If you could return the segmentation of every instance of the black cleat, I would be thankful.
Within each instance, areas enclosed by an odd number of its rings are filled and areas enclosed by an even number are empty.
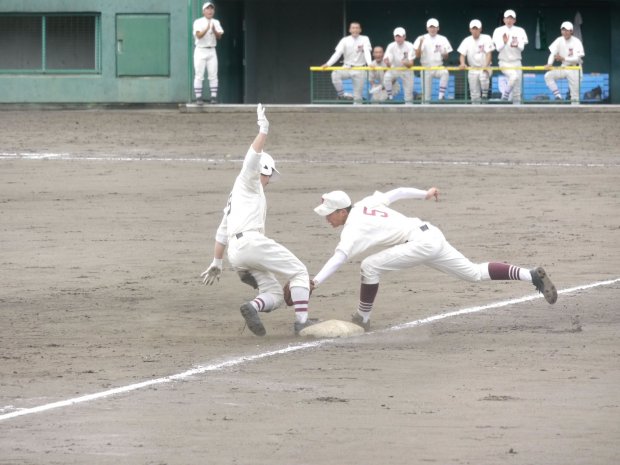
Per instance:
[[[543,267],[539,267],[531,270],[530,271],[532,278],[532,283],[540,293],[542,293],[546,300],[550,304],[554,304],[557,300],[557,292],[556,288],[551,281],[545,271]]]
[[[258,336],[265,336],[266,332],[265,328],[262,323],[259,316],[257,311],[249,301],[240,306],[240,311],[245,320],[247,325],[251,332]]]

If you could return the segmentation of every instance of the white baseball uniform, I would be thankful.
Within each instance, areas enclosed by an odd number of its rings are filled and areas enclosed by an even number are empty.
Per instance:
[[[448,243],[441,231],[430,223],[414,217],[408,217],[388,207],[394,201],[402,199],[425,199],[427,191],[411,188],[399,188],[385,193],[377,192],[354,204],[345,223],[334,255],[326,263],[314,279],[317,286],[337,270],[342,263],[372,248],[381,247],[386,249],[364,258],[361,265],[362,284],[378,284],[383,271],[403,270],[422,264],[465,280],[472,281],[490,279],[487,263],[474,264],[461,253]]]
[[[208,77],[211,96],[216,98],[218,89],[218,60],[216,51],[217,41],[215,31],[221,34],[224,32],[218,19],[209,19],[202,17],[195,20],[193,24],[193,34],[195,39],[194,62],[194,91],[197,99],[201,99],[204,78],[206,69]],[[203,31],[209,28],[206,34],[200,40],[196,35],[197,32]]]
[[[389,96],[393,95],[393,86],[398,77],[402,80],[404,95],[404,99],[406,103],[413,103],[414,74],[411,70],[397,70],[391,69],[385,72],[383,84]],[[403,67],[403,60],[415,60],[415,48],[411,42],[405,40],[401,45],[394,41],[388,45],[384,55],[384,59],[388,59],[391,68]]]
[[[413,45],[416,50],[421,48],[420,62],[423,67],[434,67],[443,66],[443,55],[453,51],[451,44],[445,36],[438,34],[432,36],[428,33],[417,38]],[[423,78],[423,99],[426,103],[431,100],[432,86],[432,79],[436,78],[440,79],[439,88],[439,98],[443,99],[447,90],[449,79],[449,72],[444,69],[442,70],[430,70],[422,72]]]
[[[549,47],[550,53],[547,64],[553,65],[556,54],[564,58],[562,62],[562,67],[571,66],[578,66],[582,65],[585,54],[584,48],[582,42],[577,38],[572,36],[567,41],[563,36],[559,36]],[[562,99],[556,81],[558,79],[568,79],[571,98],[572,103],[578,103],[580,99],[579,86],[581,74],[580,70],[561,70],[553,70],[546,72],[544,78],[548,87],[554,94],[556,98]]]
[[[487,59],[487,54],[495,50],[492,38],[486,34],[482,34],[476,39],[470,35],[463,40],[457,49],[457,52],[464,56],[467,61],[467,64],[471,67],[479,68],[488,66]],[[476,103],[481,100],[481,95],[488,95],[491,71],[481,70],[468,70],[468,81],[472,102]]]
[[[528,38],[525,30],[517,26],[509,27],[505,25],[495,29],[492,37],[495,47],[498,52],[498,63],[500,68],[520,68],[522,53],[525,47],[528,43]],[[507,69],[501,71],[508,78],[508,85],[503,94],[502,99],[508,100],[508,95],[512,92],[513,99],[513,103],[521,103],[521,93],[522,71],[515,69]],[[508,41],[504,43],[503,35],[508,35]]]
[[[372,47],[369,38],[363,34],[356,37],[350,35],[341,39],[335,49],[334,53],[326,63],[328,67],[334,65],[342,55],[344,63],[343,67],[358,67],[369,66],[372,62],[371,51]],[[331,77],[333,85],[339,96],[343,95],[342,79],[351,79],[353,83],[354,100],[360,103],[363,99],[363,88],[366,77],[366,72],[359,70],[339,70],[332,72]]]
[[[309,276],[305,265],[288,249],[265,236],[266,200],[260,178],[260,164],[261,154],[257,153],[250,147],[244,160],[242,168],[235,182],[227,204],[224,210],[224,215],[216,234],[216,241],[227,246],[229,262],[237,272],[248,270],[257,281],[260,293],[271,293],[275,301],[273,310],[283,303],[283,291],[274,273],[285,276],[290,282],[291,288],[296,286],[309,289]]]

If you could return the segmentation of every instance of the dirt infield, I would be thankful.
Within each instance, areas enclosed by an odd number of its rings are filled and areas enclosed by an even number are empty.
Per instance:
[[[294,251],[314,275],[333,251],[340,233],[311,211],[324,191],[344,189],[356,200],[373,191],[405,186],[441,188],[441,202],[400,201],[394,208],[440,226],[452,244],[475,261],[502,260],[527,267],[544,265],[561,294],[553,307],[540,298],[518,301],[535,293],[531,285],[519,282],[464,283],[424,267],[384,276],[373,315],[373,334],[314,345],[293,336],[292,310],[282,308],[262,318],[269,334],[260,339],[245,330],[238,306],[253,295],[227,265],[220,283],[205,288],[198,277],[212,259],[213,235],[241,160],[257,130],[253,107],[191,114],[167,110],[0,111],[0,281],[0,464],[425,464],[615,464],[620,453],[620,317],[618,298],[620,271],[620,108],[414,109],[405,111],[267,108],[271,130],[267,147],[284,175],[280,183],[268,186],[268,234]],[[315,317],[347,319],[357,305],[360,260],[353,260],[320,287],[310,302]],[[129,386],[136,388],[39,412],[24,410]],[[477,310],[405,328],[398,325],[464,309]],[[146,380],[160,380],[149,386],[136,386]],[[184,372],[176,381],[163,378]]]

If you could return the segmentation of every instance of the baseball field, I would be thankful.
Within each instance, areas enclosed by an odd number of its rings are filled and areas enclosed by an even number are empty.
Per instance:
[[[375,191],[404,186],[441,189],[440,202],[400,201],[393,208],[439,225],[450,242],[475,262],[503,261],[528,268],[544,266],[560,293],[556,305],[549,305],[524,281],[467,283],[425,267],[384,275],[373,313],[373,331],[355,338],[322,340],[294,337],[292,309],[284,307],[262,317],[268,334],[260,339],[246,330],[238,306],[255,295],[226,264],[219,284],[203,286],[199,275],[212,260],[214,232],[245,152],[257,131],[255,107],[211,107],[195,113],[172,110],[0,110],[0,465],[61,464],[185,465],[192,464],[476,464],[614,465],[620,453],[620,107],[607,106],[370,108],[266,107],[271,124],[267,148],[282,173],[281,182],[268,185],[267,234],[293,251],[314,275],[332,254],[340,234],[312,211],[325,191],[346,190],[354,201]],[[360,259],[347,263],[312,295],[310,311],[315,318],[348,320],[358,301]]]

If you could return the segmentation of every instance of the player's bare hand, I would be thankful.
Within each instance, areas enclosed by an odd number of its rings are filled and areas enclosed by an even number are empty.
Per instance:
[[[460,64],[459,67],[459,69],[463,70],[467,68],[467,65],[465,64]]]
[[[546,70],[550,70],[552,67],[553,66],[548,64],[544,66],[545,71]]]
[[[432,199],[433,197],[437,202],[439,199],[439,190],[435,187],[430,187],[432,188],[428,189],[425,199],[428,200]]]
[[[201,274],[201,278],[203,278],[203,284],[208,285],[212,285],[215,281],[219,281],[222,271],[221,263],[218,263],[214,260],[210,266]]]
[[[503,42],[506,44],[508,41],[509,37],[507,33],[504,33],[503,38]]]

